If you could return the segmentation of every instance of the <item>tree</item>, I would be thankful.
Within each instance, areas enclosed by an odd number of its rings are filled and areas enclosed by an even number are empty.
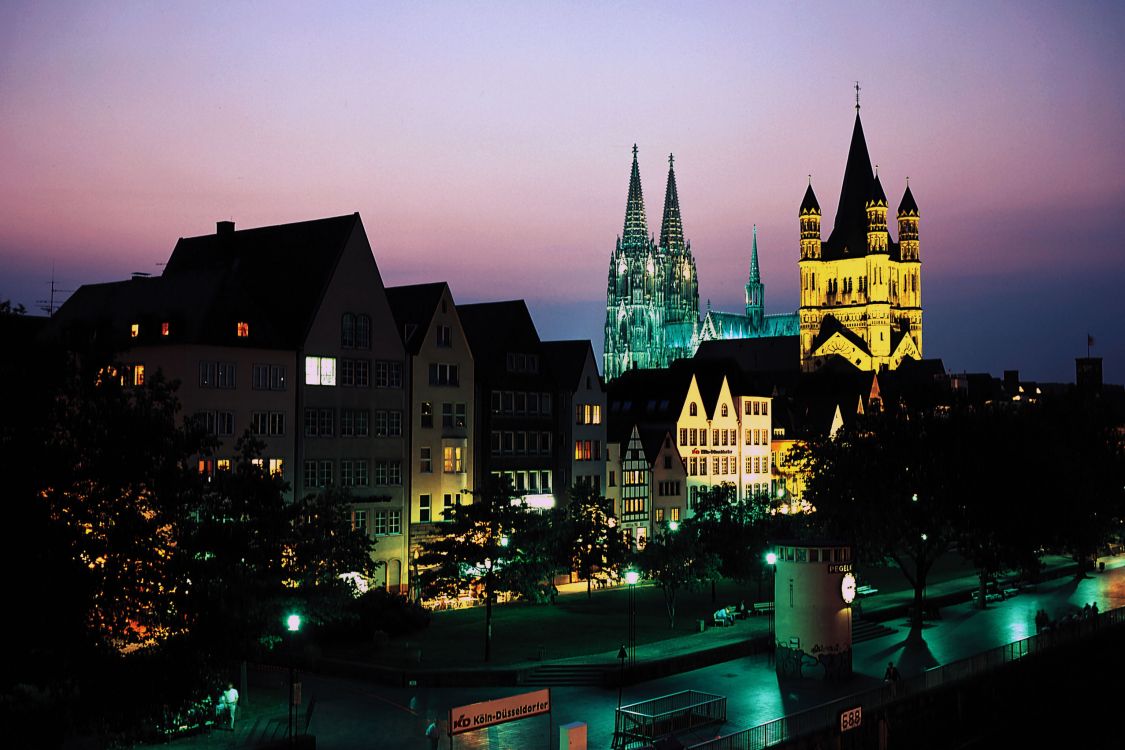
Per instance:
[[[675,629],[676,604],[678,594],[681,589],[693,590],[705,580],[711,579],[717,574],[718,562],[714,554],[703,549],[699,543],[690,521],[681,524],[677,527],[666,521],[659,531],[651,537],[638,555],[638,561],[644,576],[654,581],[663,591],[670,629]]]
[[[86,371],[67,381],[55,401],[47,447],[48,463],[40,493],[49,510],[50,518],[64,536],[68,556],[75,567],[75,580],[86,599],[87,624],[95,638],[120,651],[152,646],[185,629],[186,578],[180,575],[179,561],[185,556],[180,537],[196,484],[187,459],[201,448],[203,437],[189,426],[177,425],[179,406],[174,385],[156,373],[140,385],[132,385],[124,366],[106,365],[95,374]]]
[[[430,594],[445,593],[455,596],[467,590],[482,591],[485,604],[484,660],[491,660],[493,602],[496,592],[517,590],[521,579],[510,567],[519,555],[519,545],[511,543],[514,538],[524,539],[529,516],[526,506],[516,494],[509,477],[488,477],[484,489],[473,492],[473,502],[457,504],[448,512],[445,533],[425,542],[419,560],[419,573],[424,591]]]
[[[716,574],[728,579],[744,582],[755,580],[760,584],[766,569],[764,556],[770,530],[772,503],[767,493],[739,499],[734,484],[728,482],[709,488],[701,488],[696,501],[692,523],[703,549],[710,551],[719,563]],[[715,582],[712,578],[712,602],[715,602]]]
[[[630,549],[613,513],[612,500],[599,495],[589,483],[579,483],[568,489],[569,501],[565,513],[565,530],[566,555],[572,568],[587,581],[587,594],[591,596],[592,580],[598,574],[617,567],[624,561]]]
[[[921,635],[925,586],[932,564],[949,549],[955,537],[955,522],[962,488],[951,478],[950,449],[960,437],[945,416],[928,412],[887,411],[860,416],[840,429],[834,438],[819,439],[795,450],[807,473],[806,497],[817,510],[810,520],[816,533],[851,541],[858,560],[876,564],[889,560],[897,565],[914,590],[911,636]]]

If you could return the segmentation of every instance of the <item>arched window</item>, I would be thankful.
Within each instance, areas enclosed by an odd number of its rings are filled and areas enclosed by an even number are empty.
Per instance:
[[[698,412],[697,403],[692,402],[689,407],[689,412],[690,416],[697,416]]]
[[[725,403],[722,407],[721,411],[722,417],[727,417],[728,415],[728,407]]]
[[[355,316],[351,313],[344,313],[342,317],[341,326],[341,346],[345,348],[354,348],[356,339],[356,323]]]

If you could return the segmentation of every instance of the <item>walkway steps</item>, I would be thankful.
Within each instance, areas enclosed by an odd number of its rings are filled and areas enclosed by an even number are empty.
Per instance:
[[[608,667],[604,665],[572,664],[545,664],[527,671],[521,675],[521,683],[530,686],[600,686],[605,684],[606,674]]]
[[[874,639],[897,632],[895,628],[888,627],[880,623],[862,619],[853,614],[852,623],[852,643],[854,644]]]

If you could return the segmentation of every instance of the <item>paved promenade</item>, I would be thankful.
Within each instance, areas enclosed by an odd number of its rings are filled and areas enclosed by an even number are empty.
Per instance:
[[[854,679],[840,686],[814,681],[781,690],[765,655],[748,656],[624,687],[621,698],[625,704],[692,688],[727,696],[729,721],[720,731],[725,734],[769,721],[879,684],[888,660],[896,663],[904,677],[1034,634],[1034,613],[1042,607],[1055,618],[1095,600],[1102,611],[1125,606],[1125,557],[1106,558],[1106,570],[1076,582],[1071,575],[1050,579],[1051,570],[1057,575],[1073,570],[1073,563],[1062,558],[1049,558],[1047,579],[1036,588],[979,610],[966,601],[941,608],[940,618],[927,622],[921,642],[908,642],[904,609],[913,600],[909,590],[882,591],[864,602],[865,617],[884,619],[892,633],[854,646]],[[320,750],[363,748],[395,750],[426,750],[429,746],[423,735],[427,721],[446,716],[450,707],[523,692],[529,688],[389,688],[352,680],[307,674],[303,676],[304,697],[315,699],[310,728]],[[613,709],[617,704],[618,690],[598,687],[552,687],[553,715],[515,722],[457,738],[455,748],[553,748],[559,724],[575,721],[587,722],[590,748],[609,748],[612,736]],[[242,748],[285,735],[284,674],[279,673],[275,688],[253,688],[235,732],[215,731],[208,735],[176,740],[172,746],[183,748]],[[665,658],[693,648],[708,647],[766,632],[767,618],[759,617],[708,633],[637,647],[637,662]],[[962,598],[976,586],[974,577],[954,578],[928,588],[928,599]],[[588,656],[589,662],[616,663],[616,653]]]

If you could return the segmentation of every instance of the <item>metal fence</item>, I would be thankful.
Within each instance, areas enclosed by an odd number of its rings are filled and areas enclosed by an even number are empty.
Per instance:
[[[634,743],[650,745],[657,739],[680,732],[689,731],[701,726],[726,722],[726,697],[695,691],[684,691],[628,705],[617,709],[613,748],[627,748]]]
[[[933,668],[893,686],[887,685],[841,698],[809,710],[774,720],[745,730],[690,746],[687,750],[757,750],[838,726],[841,711],[861,706],[864,714],[877,710],[900,698],[959,682],[1036,654],[1086,637],[1102,629],[1114,627],[1125,623],[1125,606],[1083,619],[1059,621],[1046,631],[955,662]]]

